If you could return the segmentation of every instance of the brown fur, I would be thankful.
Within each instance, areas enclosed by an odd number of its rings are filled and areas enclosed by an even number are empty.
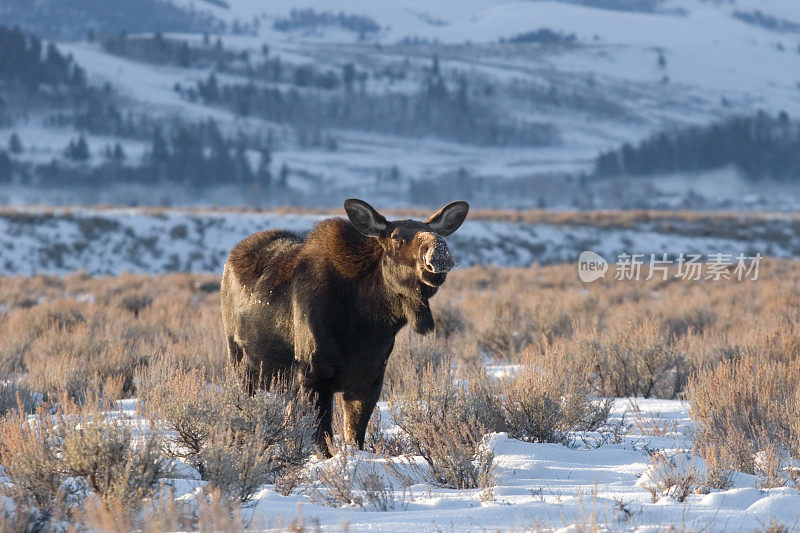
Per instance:
[[[252,235],[240,242],[231,250],[227,263],[241,283],[246,286],[254,286],[259,279],[266,274],[274,274],[269,277],[277,283],[285,282],[291,274],[291,270],[295,263],[296,252],[302,241],[297,235],[285,230],[273,230],[260,232]],[[276,247],[279,242],[282,246]]]
[[[319,223],[309,234],[300,253],[300,257],[317,257],[322,258],[335,269],[338,274],[349,279],[359,278],[376,269],[383,253],[383,250],[377,240],[364,236],[349,222],[339,218],[325,220]]]

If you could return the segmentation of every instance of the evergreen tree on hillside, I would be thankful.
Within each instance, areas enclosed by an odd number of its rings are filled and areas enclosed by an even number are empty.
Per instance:
[[[6,183],[11,181],[12,177],[12,162],[7,152],[5,151],[0,151],[0,183]]]
[[[260,161],[255,178],[262,186],[267,187],[271,186],[272,182],[272,174],[270,168],[272,160],[271,152],[268,148],[264,148],[261,152]]]
[[[235,180],[237,176],[231,176],[231,169],[236,168],[230,153],[230,149],[227,142],[222,135],[217,124],[213,119],[209,119],[205,125],[205,130],[208,141],[208,146],[210,150],[210,157],[207,164],[212,180],[222,180],[226,177],[231,177]]]
[[[151,143],[150,157],[153,163],[158,164],[166,164],[169,159],[169,149],[166,141],[159,127],[154,131]]]
[[[15,131],[11,136],[9,140],[9,152],[13,154],[19,154],[23,152],[23,147],[20,139],[17,133]]]
[[[205,184],[209,178],[210,171],[207,167],[200,138],[188,127],[181,125],[175,133],[172,139],[172,153],[169,157],[169,177],[174,181],[201,186]]]
[[[216,102],[219,98],[219,87],[216,75],[212,72],[204,84],[202,81],[198,82],[198,92],[205,102]]]
[[[351,92],[353,89],[353,85],[356,79],[356,72],[353,63],[346,63],[343,68],[342,79],[345,87],[348,92]]]
[[[288,165],[285,162],[281,167],[278,179],[277,185],[282,188],[288,187],[288,179],[290,172]]]
[[[235,168],[238,175],[238,179],[240,183],[252,183],[255,177],[247,153],[245,146],[243,144],[239,144],[236,149],[235,164]]]
[[[125,153],[120,143],[116,143],[112,155],[112,159],[120,165],[126,158]]]
[[[65,151],[65,156],[69,159],[78,162],[84,162],[88,160],[90,156],[88,144],[84,135],[81,134],[77,142],[71,140]]]
[[[191,64],[191,52],[188,44],[185,40],[181,46],[179,54],[179,62],[180,66],[185,67],[189,67]]]
[[[27,35],[18,28],[8,29],[0,25],[0,81],[10,82],[12,86],[18,85],[32,91],[36,91],[44,84],[54,87],[63,86],[83,87],[85,83],[85,74],[74,63],[71,57],[62,55],[54,43],[49,43],[44,54],[41,39],[34,35]]]

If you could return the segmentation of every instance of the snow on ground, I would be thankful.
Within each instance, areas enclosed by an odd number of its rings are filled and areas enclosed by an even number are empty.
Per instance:
[[[688,415],[689,405],[678,400],[616,399],[605,438],[599,433],[573,435],[570,445],[520,442],[500,433],[488,436],[485,442],[494,453],[498,467],[493,501],[481,501],[478,490],[456,490],[437,486],[420,477],[404,489],[400,481],[383,468],[388,459],[365,452],[353,452],[361,468],[372,464],[392,487],[388,511],[356,506],[337,508],[313,503],[308,485],[302,485],[287,496],[281,496],[268,485],[258,492],[253,503],[244,509],[244,516],[257,526],[284,527],[301,515],[307,524],[318,524],[323,531],[427,531],[546,530],[577,525],[589,528],[595,523],[604,530],[664,531],[674,525],[678,530],[715,531],[751,531],[769,524],[772,518],[792,530],[800,526],[800,493],[792,489],[756,490],[753,476],[733,474],[731,488],[690,495],[682,503],[671,496],[656,495],[656,502],[646,488],[652,467],[649,455],[659,452],[687,468],[704,471],[703,461],[691,453],[693,424]],[[186,502],[193,502],[202,491],[203,483],[194,469],[187,466],[174,484],[176,497]],[[136,400],[124,400],[119,407],[136,424]],[[313,458],[308,468],[313,470],[325,463]],[[387,431],[392,428],[388,417],[383,418]],[[378,406],[386,413],[384,402]]]
[[[0,213],[0,275],[64,274],[82,269],[96,275],[126,272],[157,273],[176,271],[220,273],[228,252],[239,241],[257,231],[282,228],[304,234],[325,215],[175,210],[151,213],[137,209],[97,209],[39,210],[30,208]],[[800,256],[800,236],[791,231],[785,219],[765,219],[737,232],[729,228],[702,228],[678,221],[667,226],[644,222],[629,228],[570,225],[531,224],[493,220],[469,219],[448,241],[460,266],[480,265],[519,266],[576,261],[582,250],[592,250],[613,264],[620,253],[664,254],[697,253],[708,255],[716,253],[790,257]]]

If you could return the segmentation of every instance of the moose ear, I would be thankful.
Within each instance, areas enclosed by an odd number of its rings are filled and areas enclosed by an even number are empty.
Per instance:
[[[388,227],[388,221],[367,203],[358,199],[349,199],[344,202],[344,207],[349,219],[359,232],[367,236],[378,236],[383,234]]]
[[[447,205],[426,220],[426,222],[434,232],[446,237],[453,233],[461,226],[467,215],[469,208],[469,204],[464,201],[456,201]]]

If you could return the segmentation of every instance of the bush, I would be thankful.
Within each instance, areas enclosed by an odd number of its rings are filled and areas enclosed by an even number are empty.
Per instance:
[[[435,323],[435,332],[437,337],[442,339],[446,342],[452,337],[458,334],[462,334],[466,327],[463,314],[458,307],[451,305],[440,305],[435,307],[434,311]]]
[[[203,479],[223,491],[226,496],[245,502],[263,485],[276,482],[280,477],[301,466],[314,449],[313,433],[316,426],[316,416],[311,402],[305,395],[283,389],[276,380],[272,391],[259,390],[251,398],[241,383],[240,377],[231,368],[224,376],[209,383],[203,370],[187,371],[152,367],[142,374],[141,394],[142,408],[160,418],[175,437],[169,449],[172,455],[184,460],[197,469]]]
[[[66,477],[60,464],[58,444],[59,438],[55,430],[48,409],[43,406],[39,410],[34,420],[30,422],[23,412],[14,411],[3,417],[0,427],[0,461],[10,482],[2,487],[2,493],[13,500],[15,504],[15,519],[22,524],[28,524],[31,530],[42,530],[50,521],[69,517],[68,501],[77,495],[78,487],[66,483]]]
[[[607,400],[597,401],[592,398],[591,367],[574,361],[568,365],[565,353],[545,342],[541,351],[530,349],[524,353],[522,367],[515,373],[497,380],[489,378],[480,366],[470,366],[460,384],[454,378],[449,360],[445,359],[438,366],[428,363],[413,387],[392,388],[388,396],[392,420],[400,428],[409,447],[426,461],[433,481],[454,488],[490,488],[492,484],[493,456],[482,444],[483,437],[489,432],[507,432],[511,437],[533,442],[568,442],[570,431],[593,431],[607,421],[612,402]],[[401,444],[396,452],[401,453],[404,448]]]
[[[14,409],[18,409],[23,412],[28,413],[32,413],[41,401],[40,395],[32,392],[27,386],[13,381],[7,382],[0,382],[0,416],[5,415]]]
[[[714,324],[717,317],[713,312],[703,307],[695,307],[676,316],[668,316],[664,318],[663,322],[666,329],[670,334],[677,337],[685,335],[690,332],[701,333]]]
[[[665,496],[671,497],[680,502],[684,502],[687,496],[701,487],[704,483],[702,477],[693,465],[679,456],[671,456],[657,450],[650,457],[651,466],[643,476],[640,483],[651,495],[652,502],[657,502],[660,497]]]
[[[603,332],[584,332],[579,343],[581,354],[584,360],[593,362],[595,372],[599,378],[602,395],[615,397],[638,396],[674,397],[684,386],[687,379],[683,354],[676,346],[671,335],[663,331],[657,322],[651,319],[644,319],[638,322],[618,324]]]
[[[501,358],[513,359],[536,338],[536,332],[525,312],[517,302],[509,302],[502,304],[497,304],[489,313],[493,320],[479,333],[479,347],[490,355]]]
[[[796,360],[789,362],[767,361],[754,357],[748,357],[723,363],[714,369],[701,372],[691,381],[687,390],[687,397],[691,403],[691,416],[699,425],[696,442],[701,455],[719,470],[729,469],[754,474],[768,474],[773,478],[775,472],[767,473],[769,458],[780,464],[781,456],[800,458],[800,368]]]
[[[444,343],[438,340],[405,332],[401,332],[396,339],[395,347],[387,363],[385,374],[385,385],[384,389],[387,395],[394,392],[405,393],[418,387],[420,377],[428,365],[439,366],[448,351]]]
[[[144,438],[135,438],[131,427],[124,418],[110,418],[100,411],[95,403],[80,407],[70,402],[66,411],[58,417],[57,425],[61,439],[60,448],[61,460],[64,470],[71,476],[83,479],[91,491],[109,507],[118,506],[126,510],[136,509],[144,498],[150,497],[163,479],[169,477],[170,473],[165,460],[161,455],[161,435],[153,426]]]
[[[329,440],[329,446],[334,456],[317,464],[311,469],[310,479],[312,486],[310,494],[311,500],[317,503],[333,507],[354,506],[369,508],[380,511],[387,511],[393,509],[395,504],[393,488],[374,462],[362,458],[364,452],[356,451],[352,446]]]
[[[511,437],[532,442],[567,442],[570,431],[593,431],[606,421],[612,404],[610,400],[594,401],[591,395],[593,391],[590,381],[590,369],[575,361],[566,366],[567,358],[562,350],[546,344],[542,351],[527,351],[521,370],[501,380],[494,395],[499,403],[503,414],[505,429]]]
[[[455,384],[450,367],[450,361],[446,360],[437,367],[429,364],[423,371],[417,387],[389,397],[389,407],[392,419],[408,437],[413,450],[428,463],[432,480],[437,483],[458,489],[485,488],[493,485],[493,454],[481,446],[482,437],[491,430],[490,420],[496,417],[493,406],[482,397],[470,394]]]
[[[159,454],[161,437],[157,431],[152,431],[142,439],[136,439],[127,420],[120,418],[111,419],[99,410],[97,403],[93,401],[82,407],[63,397],[61,404],[42,405],[30,421],[25,413],[15,411],[5,416],[0,424],[0,460],[10,481],[3,489],[4,494],[13,500],[16,506],[15,518],[35,529],[41,529],[63,518],[73,518],[87,495],[92,494],[100,500],[104,508],[133,512],[151,495],[168,474],[165,461]]]

